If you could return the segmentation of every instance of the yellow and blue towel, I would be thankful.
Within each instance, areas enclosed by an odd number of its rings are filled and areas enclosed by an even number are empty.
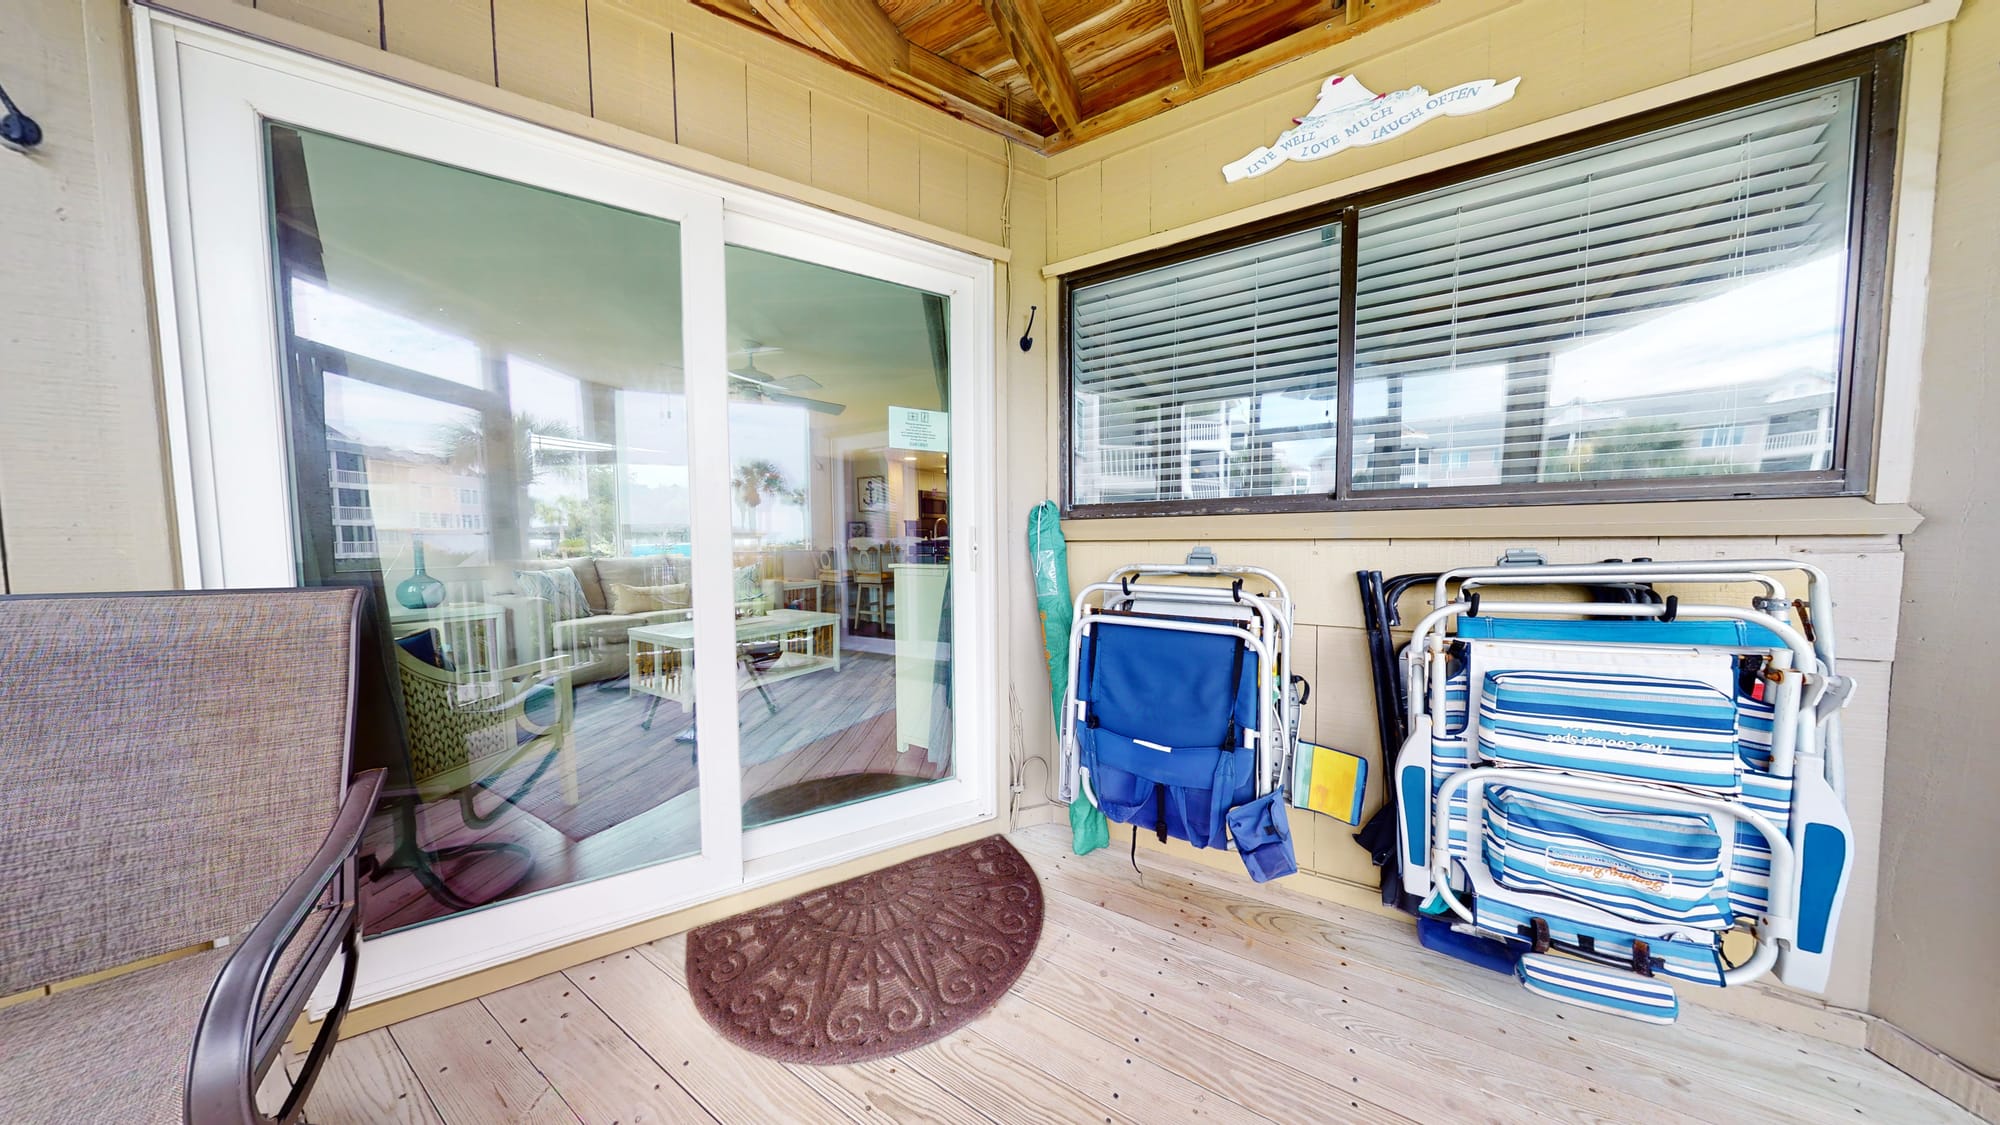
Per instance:
[[[1302,742],[1295,757],[1297,780],[1295,804],[1299,807],[1334,817],[1349,824],[1358,825],[1361,819],[1367,778],[1367,760],[1355,754]]]

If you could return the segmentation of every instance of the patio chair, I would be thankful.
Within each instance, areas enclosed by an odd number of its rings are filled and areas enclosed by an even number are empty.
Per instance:
[[[417,818],[421,805],[455,799],[465,828],[486,829],[523,798],[559,760],[565,800],[572,805],[578,800],[573,722],[574,706],[573,666],[566,655],[494,670],[460,671],[450,667],[436,630],[427,629],[395,640],[393,648],[405,719],[401,732],[409,754],[394,773],[398,780],[383,800],[392,821],[393,845],[387,857],[363,857],[363,875],[373,879],[407,869],[433,899],[453,911],[477,908],[507,895],[535,872],[534,856],[525,846],[509,840],[480,840],[427,849],[423,844]],[[454,888],[444,874],[446,865],[473,857],[509,856],[517,862],[512,877],[474,897]],[[476,798],[483,790],[499,798],[488,812],[479,811]],[[501,784],[521,766],[527,775]]]
[[[567,800],[576,802],[572,672],[568,659],[561,656],[495,670],[459,671],[446,666],[435,630],[426,630],[396,642],[397,667],[408,723],[412,781],[423,802],[456,798],[468,827],[487,827],[534,786],[551,765],[560,759]],[[495,784],[517,766],[540,757],[529,774],[504,793]],[[475,800],[481,790],[499,795],[499,805],[482,814]]]
[[[0,996],[30,995],[0,1009],[0,1122],[295,1123],[342,1021],[352,989],[360,931],[355,902],[355,854],[383,778],[379,769],[348,779],[355,711],[356,633],[362,597],[351,589],[0,597],[0,744],[8,749],[8,784],[0,793]],[[255,1094],[336,954],[344,955],[339,990],[280,1110],[261,1113]],[[119,974],[79,985],[77,977]]]

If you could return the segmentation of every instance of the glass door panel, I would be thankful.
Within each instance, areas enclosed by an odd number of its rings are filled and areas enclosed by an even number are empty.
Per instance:
[[[365,850],[362,908],[370,936],[700,852],[701,811],[693,728],[693,515],[681,316],[681,226],[670,221],[286,125],[266,124],[297,556],[304,583],[358,585],[373,591],[380,691],[364,676],[356,768],[388,766],[391,780]]]
[[[954,775],[949,422],[949,299],[936,293],[733,244],[725,248],[734,581],[744,828],[751,829],[948,779]]]

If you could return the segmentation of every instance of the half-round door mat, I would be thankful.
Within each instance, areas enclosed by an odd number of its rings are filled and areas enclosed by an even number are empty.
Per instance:
[[[790,1062],[828,1065],[863,1061],[900,1052],[945,1036],[993,1005],[1023,972],[1037,944],[1043,922],[1044,900],[1035,873],[1011,844],[998,835],[925,856],[696,929],[687,941],[687,980],[697,1008],[726,1038],[748,1049]]]

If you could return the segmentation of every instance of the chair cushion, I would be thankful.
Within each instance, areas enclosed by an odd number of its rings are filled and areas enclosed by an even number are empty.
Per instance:
[[[121,1125],[180,1125],[183,1120],[186,1071],[202,1006],[231,949],[227,948],[191,955],[101,983],[0,1009],[0,1122],[117,1122]]]
[[[618,582],[606,583],[611,605],[610,612],[615,615],[632,615],[670,609],[688,608],[691,604],[688,586],[684,584],[672,584],[652,586],[633,586]]]
[[[395,643],[414,658],[430,666],[448,671],[455,670],[439,645],[437,631],[433,629],[423,629],[415,633],[397,639]]]
[[[612,584],[640,587],[650,587],[683,584],[688,581],[687,572],[688,560],[666,555],[639,557],[609,557],[596,560],[598,577],[608,593]],[[600,608],[600,612],[610,608],[608,604]]]
[[[671,619],[678,614],[668,611],[656,611],[644,613],[619,615],[603,614],[557,623],[552,630],[557,650],[574,653],[578,649],[589,647],[593,640],[606,645],[626,645],[629,640],[629,633],[632,628]]]
[[[567,570],[575,576],[586,606],[593,612],[606,612],[607,605],[598,567],[598,559],[585,557],[579,558],[526,560],[516,564],[517,582],[519,572],[536,571]],[[523,588],[522,592],[528,596],[539,596],[538,592]]]
[[[574,571],[564,567],[518,571],[516,577],[519,590],[525,596],[542,599],[548,606],[549,620],[560,622],[589,616],[594,611]]]

